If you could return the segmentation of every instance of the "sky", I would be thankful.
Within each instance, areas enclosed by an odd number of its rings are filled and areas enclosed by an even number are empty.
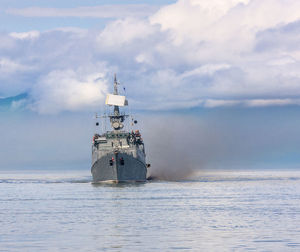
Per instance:
[[[184,120],[186,129],[191,121],[199,127],[195,131],[201,130],[201,121],[222,132],[226,132],[234,138],[236,125],[242,133],[248,126],[244,124],[245,119],[254,130],[245,132],[248,136],[259,135],[264,143],[278,138],[279,147],[275,150],[271,145],[264,148],[262,162],[276,163],[285,161],[296,166],[300,160],[298,145],[290,139],[289,131],[295,139],[299,139],[298,128],[300,97],[300,4],[299,0],[203,0],[105,1],[79,0],[53,1],[31,0],[26,1],[10,0],[0,0],[0,111],[2,124],[0,128],[4,138],[13,135],[11,129],[21,133],[30,132],[23,141],[27,154],[13,160],[13,145],[7,140],[8,150],[2,152],[2,167],[16,166],[26,159],[27,165],[39,165],[43,162],[59,164],[63,158],[70,163],[88,163],[88,148],[72,146],[73,157],[67,149],[58,154],[53,154],[60,135],[55,132],[63,128],[78,136],[78,145],[88,145],[87,139],[93,130],[87,123],[94,112],[103,109],[105,94],[111,90],[113,74],[117,73],[119,81],[124,85],[132,108],[142,116],[146,114],[145,134],[151,135],[147,130],[150,116],[157,124],[157,130],[165,123],[157,119],[164,115],[175,122]],[[52,140],[51,148],[45,144],[46,136],[38,132],[45,126]],[[174,123],[178,135],[184,125]],[[249,147],[251,151],[261,146],[259,141]],[[35,137],[45,139],[30,147]],[[45,154],[35,155],[40,148],[46,148]],[[285,132],[279,141],[278,133],[282,127]],[[148,141],[152,149],[155,154],[155,142]],[[273,153],[283,152],[282,160]],[[187,114],[194,119],[177,118]],[[272,134],[261,134],[268,128]],[[33,132],[32,125],[40,125]],[[277,122],[277,128],[272,127],[272,122]],[[228,152],[228,161],[234,155]],[[236,146],[244,145],[239,139]],[[17,121],[23,126],[14,127]],[[229,119],[237,124],[228,124]],[[89,133],[82,133],[86,127]],[[24,153],[24,147],[18,151]],[[283,116],[285,121],[278,119]]]

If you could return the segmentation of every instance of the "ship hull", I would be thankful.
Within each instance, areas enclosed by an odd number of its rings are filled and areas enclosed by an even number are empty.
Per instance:
[[[137,182],[141,182],[146,181],[147,175],[147,171],[146,164],[133,156],[126,153],[118,153],[116,154],[112,152],[107,154],[96,160],[92,166],[91,171],[93,178],[93,183],[102,182],[133,182],[133,181]],[[120,162],[121,157],[123,160],[123,162]],[[111,165],[111,163],[113,157],[113,161]]]

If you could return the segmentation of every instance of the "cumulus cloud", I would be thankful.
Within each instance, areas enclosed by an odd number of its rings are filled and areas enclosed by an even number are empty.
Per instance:
[[[299,105],[300,93],[300,11],[300,2],[296,0],[281,1],[277,0],[226,0],[222,1],[186,0],[178,0],[176,3],[164,6],[154,13],[140,16],[133,11],[125,12],[110,22],[102,30],[85,30],[74,28],[59,28],[51,31],[1,34],[0,51],[2,68],[0,77],[9,76],[0,88],[0,94],[9,94],[14,95],[26,89],[29,94],[31,107],[42,113],[51,113],[69,110],[91,109],[103,101],[102,93],[106,91],[113,73],[118,72],[121,83],[125,84],[130,96],[131,104],[140,108],[157,110],[198,107],[241,106],[268,106]],[[73,16],[81,14],[83,17],[97,15],[104,17],[103,9],[88,7],[83,9],[62,10],[56,15]],[[38,9],[25,9],[23,14],[10,10],[10,12],[19,15],[34,15]],[[33,71],[20,71],[21,66],[30,66]],[[53,15],[53,10],[47,8],[46,16]],[[98,73],[102,81],[95,81]],[[107,11],[108,15],[115,16]]]
[[[160,25],[162,30],[171,30],[174,43],[181,44],[187,41],[197,43],[202,42],[212,42],[214,47],[218,44],[225,45],[230,49],[234,50],[238,49],[244,51],[251,48],[254,42],[257,32],[274,27],[280,24],[287,24],[299,20],[299,12],[297,11],[300,7],[300,3],[294,0],[290,0],[286,2],[275,0],[260,1],[258,0],[226,0],[222,1],[214,0],[210,1],[196,0],[185,1],[180,0],[175,4],[162,8],[150,18],[151,23],[155,23]]]
[[[31,94],[34,101],[32,108],[40,113],[56,113],[62,110],[79,111],[86,109],[86,107],[94,107],[95,109],[103,103],[106,92],[107,93],[105,73],[100,72],[100,67],[98,71],[91,71],[85,68],[80,68],[75,71],[71,69],[59,70],[53,71],[42,78],[34,88],[34,90]]]
[[[99,45],[99,49],[115,48],[114,49],[122,47],[124,44],[130,45],[137,40],[146,40],[149,36],[154,35],[155,31],[154,27],[150,26],[148,22],[144,20],[139,20],[132,18],[127,18],[125,19],[120,19],[107,25],[101,33],[97,36],[97,40]]]

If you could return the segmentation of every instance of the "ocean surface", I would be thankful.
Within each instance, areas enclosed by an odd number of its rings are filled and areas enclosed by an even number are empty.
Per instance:
[[[29,172],[19,171],[8,172],[0,171],[0,251],[300,251],[300,171],[219,171],[198,173],[192,180],[174,181],[152,181],[145,183],[92,185],[89,171],[33,171]]]

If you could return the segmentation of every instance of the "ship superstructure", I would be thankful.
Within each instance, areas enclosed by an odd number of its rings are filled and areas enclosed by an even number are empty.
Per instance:
[[[106,116],[102,116],[102,118],[109,118],[111,129],[111,131],[106,131],[101,134],[95,134],[93,138],[92,155],[92,166],[91,171],[93,178],[93,182],[98,182],[109,181],[116,182],[139,181],[146,181],[147,177],[147,168],[150,166],[146,164],[146,157],[144,143],[139,130],[132,131],[124,130],[123,131],[125,119],[130,116],[120,112],[120,107],[127,106],[128,104],[125,96],[119,95],[118,88],[119,83],[118,83],[115,74],[114,83],[114,90],[113,94],[108,94],[106,98],[106,105],[113,106],[113,112]]]

